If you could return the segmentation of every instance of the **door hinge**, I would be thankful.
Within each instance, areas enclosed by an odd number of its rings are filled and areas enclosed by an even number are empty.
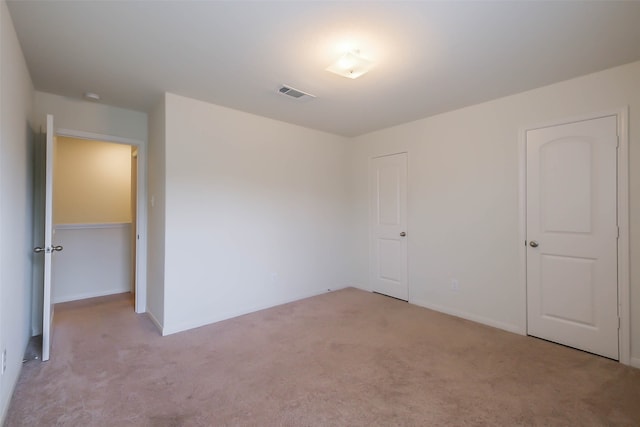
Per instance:
[[[622,318],[618,317],[618,330],[620,330],[621,326],[621,319]]]
[[[619,239],[620,235],[620,229],[618,225],[617,227],[617,239]]]

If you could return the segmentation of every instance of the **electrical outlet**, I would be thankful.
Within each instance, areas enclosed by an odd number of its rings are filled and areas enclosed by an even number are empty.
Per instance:
[[[451,279],[451,285],[450,283],[451,290],[456,292],[459,291],[459,283],[457,279]]]
[[[7,356],[7,352],[5,348],[2,352],[1,357],[1,374],[3,374],[6,372],[7,362],[6,363]]]

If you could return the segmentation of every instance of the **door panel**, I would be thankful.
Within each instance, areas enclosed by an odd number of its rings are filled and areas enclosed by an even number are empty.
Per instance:
[[[615,116],[601,118],[528,131],[526,140],[527,148],[527,284],[528,334],[615,359],[618,358],[617,261],[617,122]]]
[[[44,233],[44,250],[41,252],[44,258],[43,291],[43,328],[42,361],[49,361],[51,344],[52,328],[54,309],[52,298],[52,261],[53,253],[57,250],[62,250],[56,248],[53,242],[53,193],[54,187],[53,183],[54,169],[55,144],[56,140],[54,133],[53,116],[47,114],[46,143],[45,178]]]
[[[378,254],[379,274],[380,279],[394,281],[398,283],[402,281],[402,276],[401,272],[402,266],[402,245],[400,241],[395,239],[386,239],[380,238],[378,241]]]
[[[407,239],[400,234],[406,232],[407,168],[407,153],[402,153],[372,159],[371,178],[371,268],[370,276],[373,290],[399,299],[408,300],[407,269]]]
[[[540,148],[540,170],[539,175],[542,181],[540,185],[541,199],[542,226],[545,232],[578,232],[587,233],[591,232],[591,205],[592,144],[587,141],[574,137],[560,139],[544,145]],[[567,168],[562,165],[571,165],[571,168]]]
[[[400,210],[400,201],[402,181],[402,168],[395,162],[390,162],[386,158],[384,161],[376,160],[378,166],[377,173],[377,203],[378,207],[377,214],[377,223],[388,226],[401,225]],[[385,162],[391,164],[381,164]]]
[[[550,319],[556,319],[588,326],[595,326],[594,305],[594,269],[596,260],[564,256],[544,255],[541,258],[541,312],[544,317]]]

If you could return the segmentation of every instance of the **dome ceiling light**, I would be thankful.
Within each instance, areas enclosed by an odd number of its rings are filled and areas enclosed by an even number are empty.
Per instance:
[[[347,78],[355,79],[363,75],[373,68],[374,63],[362,57],[359,50],[354,50],[344,54],[333,64],[326,68],[326,70]]]
[[[95,102],[99,102],[101,98],[99,94],[91,92],[85,92],[83,95],[83,97],[87,100]]]

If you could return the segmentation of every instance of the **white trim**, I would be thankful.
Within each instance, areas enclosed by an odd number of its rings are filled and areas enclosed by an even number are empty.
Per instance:
[[[283,299],[274,303],[260,304],[238,310],[231,309],[222,313],[217,313],[192,321],[181,323],[160,328],[163,336],[169,335],[180,332],[214,323],[262,310],[282,305],[304,299],[335,291],[344,287],[333,287],[329,289],[325,288],[316,291],[300,294],[298,296]]]
[[[619,141],[617,167],[618,215],[619,238],[618,243],[618,314],[620,318],[619,339],[619,359],[621,363],[629,365],[631,357],[630,290],[630,262],[629,223],[629,147],[628,143],[629,133],[629,122],[628,117],[629,111],[628,106],[617,111],[618,135]]]
[[[410,280],[409,281],[410,261],[409,250],[410,246],[409,244],[411,236],[411,232],[409,224],[410,222],[410,217],[409,213],[411,212],[410,203],[411,198],[410,195],[410,160],[409,149],[404,152],[406,155],[406,164],[405,191],[406,195],[405,200],[405,230],[407,238],[406,237],[405,270],[405,278],[407,289],[407,302],[413,301],[413,295]]]
[[[571,123],[613,116],[617,118],[619,142],[617,165],[617,217],[620,234],[618,241],[618,314],[620,318],[619,341],[619,362],[626,365],[631,365],[640,368],[640,358],[631,358],[630,307],[629,220],[629,152],[628,148],[629,132],[629,106],[616,110],[608,111],[567,118],[527,127],[521,129],[519,133],[519,220],[519,248],[521,289],[523,293],[524,334],[527,330],[526,270],[526,249],[524,245],[526,238],[526,131]]]
[[[79,300],[99,297],[126,293],[130,293],[130,289],[128,287],[123,289],[113,289],[105,291],[84,293],[66,296],[59,298],[53,298],[53,301],[55,304],[67,302]]]
[[[519,258],[519,274],[520,280],[523,285],[520,288],[521,295],[520,302],[523,306],[521,324],[521,331],[522,335],[527,335],[528,327],[528,312],[526,278],[527,273],[526,242],[526,135],[527,129],[521,129],[519,133],[518,149],[519,163],[518,179],[519,183],[519,196],[518,194],[519,214],[518,252]]]
[[[105,142],[117,143],[122,144],[139,146],[144,145],[144,141],[129,138],[100,134],[89,132],[59,128],[55,131],[57,136],[67,137]]]
[[[370,161],[376,159],[386,157],[393,156],[401,154],[406,154],[408,155],[409,150],[405,150],[401,151],[385,154],[372,155],[370,158]]]
[[[364,291],[369,292],[373,292],[373,290],[367,285],[366,285],[359,283],[353,284],[355,283],[351,283],[351,284],[346,285],[346,287],[350,287],[358,289]]]
[[[145,313],[158,330],[161,335],[165,335],[163,332],[164,327],[163,327],[154,314],[150,311],[146,311],[146,313]]]
[[[547,121],[542,123],[540,123],[522,128],[523,131],[535,130],[545,128],[557,126],[566,124],[579,122],[597,119],[606,117],[615,116],[619,116],[627,107],[616,110],[608,110],[596,112],[589,114],[583,114],[560,119]]]
[[[418,306],[439,312],[461,318],[510,332],[523,335],[522,329],[520,326],[498,321],[493,319],[452,309],[442,306],[419,300],[412,300],[410,303]]]
[[[629,365],[635,368],[636,368],[640,369],[640,358],[638,358],[632,357],[631,359],[630,357]]]
[[[8,399],[0,410],[0,425],[4,426],[9,409],[10,404],[14,397],[15,393],[19,380],[22,375],[23,371],[22,371],[24,364],[20,363],[18,370],[17,375],[9,381],[9,388],[6,395]],[[23,350],[23,354],[25,354],[29,344],[29,340],[27,340],[25,347]],[[7,374],[6,370],[3,375]]]
[[[138,151],[137,207],[136,224],[136,230],[137,234],[136,245],[136,266],[135,289],[135,313],[142,313],[146,311],[147,293],[147,210],[146,199],[147,201],[147,175],[146,171],[147,167],[147,149],[145,141],[128,138],[69,129],[63,129],[61,128],[56,130],[56,135],[60,136],[130,145],[137,147]]]
[[[59,230],[89,229],[96,229],[119,228],[125,228],[131,226],[131,222],[119,222],[117,223],[89,223],[67,224],[58,224],[54,226],[54,229]]]

